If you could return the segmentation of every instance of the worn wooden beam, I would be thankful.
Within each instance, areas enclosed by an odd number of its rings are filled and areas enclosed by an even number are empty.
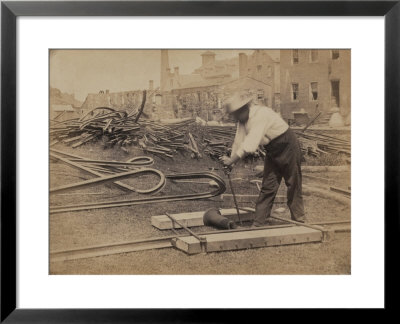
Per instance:
[[[174,218],[187,227],[204,226],[203,220],[203,216],[206,211],[201,211],[197,212],[183,213],[175,214],[171,214]],[[171,219],[165,215],[151,216],[151,224],[155,227],[162,230],[167,229],[178,228],[182,228],[178,223],[173,223]],[[234,221],[238,221],[236,209],[231,208],[229,209],[220,209],[221,215],[226,217]],[[242,221],[248,221],[253,219],[253,212],[251,208],[246,209],[240,209],[240,217]]]
[[[322,233],[321,231],[301,226],[292,226],[294,227],[289,227],[269,229],[264,229],[231,233],[222,233],[205,235],[206,243],[205,247],[207,252],[211,252],[246,249],[261,247],[277,246],[284,245],[305,243],[322,241]],[[202,252],[200,242],[192,236],[185,236],[172,239],[173,246],[182,251],[188,254],[197,254]]]

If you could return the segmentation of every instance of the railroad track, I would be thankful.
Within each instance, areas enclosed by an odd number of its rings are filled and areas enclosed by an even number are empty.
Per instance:
[[[118,254],[157,249],[173,247],[171,241],[173,238],[189,236],[186,232],[185,234],[176,234],[168,236],[158,237],[117,243],[106,245],[100,245],[68,250],[52,251],[50,253],[50,262],[61,262],[65,261],[90,258]],[[311,223],[308,225],[324,225],[332,227],[328,230],[336,232],[346,232],[350,231],[350,221],[343,220],[341,221],[330,221]],[[203,235],[209,234],[233,232],[250,231],[255,230],[255,229],[245,228],[238,229],[235,229],[219,231],[213,231],[197,233]],[[256,229],[265,229],[296,226],[293,224],[287,224],[283,225],[265,226]],[[346,224],[344,226],[340,224]]]

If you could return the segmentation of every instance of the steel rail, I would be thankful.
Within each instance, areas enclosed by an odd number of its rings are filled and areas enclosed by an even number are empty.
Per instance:
[[[173,246],[170,240],[176,238],[189,236],[186,232],[185,234],[177,234],[160,237],[156,237],[131,241],[119,242],[106,245],[98,245],[75,249],[54,251],[50,251],[50,262],[56,262],[81,259],[103,256],[147,250],[151,249],[168,248]],[[256,229],[250,228],[245,228],[202,232],[197,234],[203,235],[224,233],[228,233],[269,229],[290,227],[297,226],[294,224],[285,224],[283,225],[278,225],[257,227]],[[326,221],[328,222],[311,223],[312,226],[318,224],[320,225],[327,224],[331,225],[337,223],[350,223],[350,221]]]
[[[63,157],[53,153],[54,152],[50,152],[49,154],[51,159],[52,158],[61,161],[68,165],[73,167],[79,170],[84,171],[92,175],[94,175],[98,177],[102,177],[104,175],[103,174],[99,172],[87,167]],[[122,183],[117,181],[117,182],[112,183],[121,189],[127,189],[131,191],[135,191],[133,190],[135,189]]]
[[[168,213],[165,213],[166,216],[172,220],[173,221],[171,222],[176,223],[184,229],[191,235],[196,238],[199,242],[203,242],[204,240],[205,239],[201,237],[195,233],[182,223],[177,220],[175,220],[177,219]],[[173,226],[174,229],[174,223]]]
[[[101,256],[145,250],[164,247],[172,247],[171,239],[187,236],[191,234],[186,233],[184,234],[178,234],[161,237],[156,237],[131,241],[125,242],[114,243],[106,245],[100,245],[68,250],[52,251],[50,253],[50,262],[71,260]],[[243,231],[249,231],[252,229],[230,229],[232,230],[210,231],[198,233],[202,235]],[[256,229],[276,228],[291,227],[295,225],[286,224],[284,225],[267,226],[258,228]]]
[[[142,168],[129,171],[96,178],[76,183],[72,184],[65,185],[49,189],[50,194],[64,192],[69,190],[80,189],[92,186],[116,181],[116,180],[125,179],[135,175],[142,174],[157,174],[160,178],[160,182],[154,187],[157,188],[161,186],[165,183],[165,177],[161,171],[155,169],[146,168]],[[154,188],[149,189],[145,191],[154,191]]]
[[[144,156],[142,157],[138,157],[138,161],[132,160],[134,161],[128,162],[111,161],[101,160],[96,160],[72,158],[70,160],[75,162],[89,164],[102,165],[123,166],[134,166],[132,167],[145,166],[152,165],[155,161],[151,158],[149,158]],[[139,162],[139,160],[143,160],[143,162]]]
[[[78,160],[82,158],[81,157],[60,151],[54,149],[50,149],[50,157],[54,158],[80,170],[82,170],[93,175],[100,177],[105,176],[101,172],[94,170],[91,168],[81,165],[79,161],[75,162],[71,159],[71,157]],[[139,193],[152,193],[162,189],[165,184],[165,182],[161,185],[155,187],[150,190],[142,190],[136,189],[130,186],[119,181],[116,181],[112,183],[121,189],[127,190]],[[65,158],[53,153],[55,152],[66,156],[70,158]],[[141,156],[137,159],[142,159],[146,157]],[[151,157],[150,159],[154,161]]]
[[[216,174],[209,172],[204,172],[202,173],[186,173],[165,175],[166,179],[174,180],[183,179],[200,179],[207,178],[215,181],[218,185],[216,190],[190,194],[176,195],[157,197],[152,197],[129,200],[105,201],[88,204],[73,205],[54,207],[50,207],[50,213],[57,213],[97,209],[119,207],[136,205],[149,203],[178,201],[187,200],[192,200],[210,198],[221,194],[225,192],[226,188],[224,180]]]
[[[93,163],[104,163],[108,164],[125,165],[139,166],[146,165],[150,165],[154,164],[154,160],[152,157],[146,156],[137,156],[130,159],[124,162],[123,161],[119,161],[97,160],[91,160],[74,154],[68,153],[55,149],[50,148],[50,151],[59,154],[64,155],[70,159],[72,161],[80,162]]]

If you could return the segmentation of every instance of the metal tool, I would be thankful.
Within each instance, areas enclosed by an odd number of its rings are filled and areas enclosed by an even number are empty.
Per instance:
[[[232,167],[230,166],[224,166],[224,172],[227,176],[228,178],[229,184],[232,194],[235,206],[237,213],[238,219],[241,225],[243,225],[240,216],[240,214],[237,202],[235,193],[233,187],[230,175],[231,170],[232,172]]]
[[[182,223],[178,221],[174,217],[167,213],[165,213],[166,216],[171,219],[171,221],[176,223],[183,228],[191,235],[196,238],[199,242],[201,247],[201,249],[203,252],[207,252],[207,245],[206,247],[207,242],[206,238],[204,236],[200,236],[195,233],[192,231]]]
[[[203,215],[203,222],[205,226],[211,226],[215,227],[219,229],[232,229],[237,228],[236,224],[233,221],[226,217],[221,215],[220,209],[216,208],[211,208],[207,210],[206,210],[204,214]]]

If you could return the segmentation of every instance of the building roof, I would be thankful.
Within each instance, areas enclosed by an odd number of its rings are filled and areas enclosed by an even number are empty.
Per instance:
[[[174,89],[186,89],[191,88],[206,87],[219,85],[222,82],[217,82],[217,80],[209,79],[211,80],[205,79],[199,81],[186,84],[176,88]]]
[[[201,81],[190,83],[180,87],[178,87],[172,90],[198,88],[204,87],[219,86],[227,86],[232,84],[245,83],[258,83],[261,85],[271,86],[271,84],[266,83],[263,81],[253,78],[249,76],[246,76],[242,77],[237,77],[226,79],[202,79]]]
[[[203,80],[203,78],[198,74],[182,74],[184,75],[179,75],[179,87],[186,87],[186,85],[193,83],[199,82]]]

